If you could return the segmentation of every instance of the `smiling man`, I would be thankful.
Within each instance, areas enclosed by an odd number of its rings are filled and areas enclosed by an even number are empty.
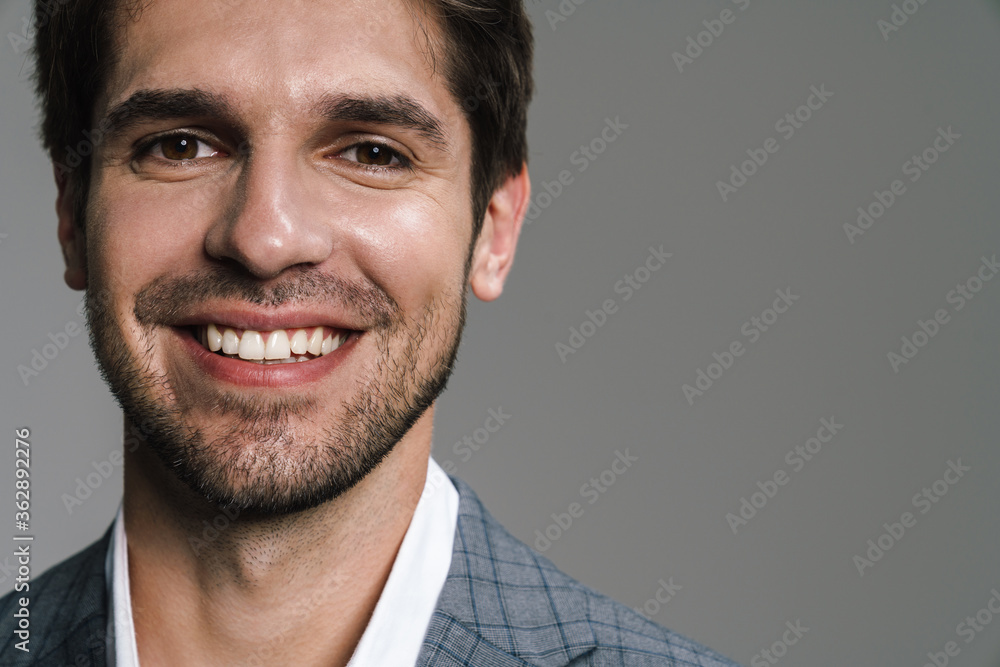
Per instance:
[[[447,477],[430,457],[434,403],[452,371],[464,323],[468,290],[486,302],[498,298],[510,269],[530,191],[526,166],[525,117],[532,90],[530,25],[519,2],[444,0],[75,0],[55,10],[39,3],[36,54],[44,140],[56,166],[58,230],[70,288],[85,290],[91,341],[103,375],[125,412],[124,495],[119,515],[102,539],[32,582],[30,653],[17,648],[12,617],[19,593],[1,600],[2,664],[157,666],[162,665],[729,665],[722,657],[652,623],[567,577],[496,524],[463,481]],[[69,168],[68,154],[88,156]]]

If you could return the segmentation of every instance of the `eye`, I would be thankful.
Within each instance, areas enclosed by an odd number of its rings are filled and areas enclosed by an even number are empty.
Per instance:
[[[149,144],[145,150],[150,155],[171,161],[182,161],[215,156],[221,153],[206,142],[193,135],[187,134],[177,134],[158,138]]]
[[[399,168],[408,166],[408,161],[401,153],[383,144],[372,142],[364,142],[349,147],[341,153],[345,157],[366,166]]]

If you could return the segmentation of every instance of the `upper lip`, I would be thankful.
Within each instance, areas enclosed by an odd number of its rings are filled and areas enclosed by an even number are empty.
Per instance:
[[[203,305],[188,313],[183,314],[169,324],[177,327],[215,324],[243,330],[268,331],[322,326],[342,330],[362,330],[366,328],[344,316],[331,314],[328,310],[298,305],[264,309],[219,304],[213,307]]]

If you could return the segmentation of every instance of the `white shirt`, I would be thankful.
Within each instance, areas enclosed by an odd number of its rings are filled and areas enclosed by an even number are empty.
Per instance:
[[[456,488],[434,459],[429,457],[427,478],[424,489],[371,618],[347,667],[381,667],[387,665],[415,665],[421,646],[450,567],[458,514],[459,496]],[[121,505],[115,520],[105,565],[109,604],[107,656],[111,667],[139,667],[129,585],[127,543]]]

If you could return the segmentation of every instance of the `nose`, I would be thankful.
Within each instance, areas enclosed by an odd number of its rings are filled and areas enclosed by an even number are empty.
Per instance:
[[[205,240],[205,250],[212,258],[234,260],[259,279],[269,279],[296,265],[316,265],[328,258],[333,248],[333,230],[326,224],[322,202],[308,186],[308,170],[293,153],[275,148],[250,152],[234,188],[233,199],[226,212],[210,228]]]

